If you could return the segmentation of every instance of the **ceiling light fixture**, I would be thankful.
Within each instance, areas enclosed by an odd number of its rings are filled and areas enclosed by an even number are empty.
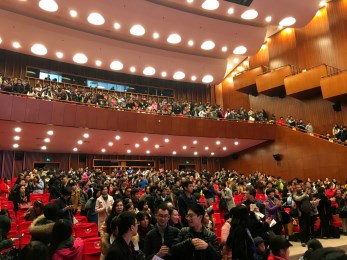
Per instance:
[[[214,156],[216,154],[213,152],[211,152],[211,155]]]
[[[49,130],[48,132],[47,130],[47,134],[51,136],[54,134],[53,130]]]
[[[136,148],[139,148],[140,145],[137,143],[135,145]]]
[[[213,41],[209,40],[204,42],[203,42],[201,46],[201,49],[206,50],[211,50],[215,48],[215,43]]]
[[[118,135],[116,136],[115,137],[116,140],[120,140],[122,138]]]
[[[100,60],[96,60],[95,62],[96,66],[100,67],[102,65],[102,61]]]
[[[205,0],[202,5],[202,8],[206,10],[214,10],[218,9],[219,5],[219,1],[217,0]]]
[[[21,48],[21,46],[19,42],[13,42],[12,44],[13,48],[17,49],[20,48]]]
[[[209,146],[208,148],[206,145],[205,150],[209,150]]]
[[[247,52],[247,48],[244,46],[239,46],[237,47],[233,50],[233,52],[234,54],[239,55],[245,54]]]
[[[46,55],[47,53],[48,52],[46,47],[42,44],[36,43],[38,44],[34,44],[31,48],[31,52],[37,55]]]
[[[113,142],[108,142],[108,146],[113,146]]]
[[[270,22],[272,21],[272,17],[271,16],[267,16],[265,19],[265,21],[269,23]]]
[[[193,40],[189,40],[188,43],[189,46],[193,46],[194,45],[194,41]]]
[[[235,145],[237,146],[239,143],[238,141],[235,141],[234,144]]]
[[[60,59],[63,58],[64,54],[61,52],[56,52],[57,59],[58,58]]]
[[[49,143],[50,142],[50,138],[46,138],[45,137],[44,142]]]
[[[152,67],[148,66],[150,67],[146,67],[143,71],[143,74],[147,76],[151,76],[155,74],[156,72],[156,70]]]
[[[216,142],[216,145],[220,145],[221,143],[218,139]]]
[[[87,19],[89,23],[94,25],[98,25],[98,26],[103,24],[105,23],[105,19],[104,18],[101,14],[94,12],[89,15]]]
[[[79,145],[83,144],[83,141],[82,140],[78,140],[77,142]]]
[[[233,61],[234,63],[238,63],[239,62],[239,58],[234,58]]]
[[[135,36],[143,36],[145,33],[145,28],[141,25],[137,24],[133,26],[132,26],[130,30],[130,33]]]
[[[73,58],[73,61],[79,64],[83,64],[87,62],[88,60],[88,59],[86,55],[82,53],[76,53]]]
[[[280,26],[284,27],[291,26],[296,23],[296,19],[293,17],[287,17],[283,19],[282,19],[279,24]]]
[[[223,46],[221,50],[223,51],[221,52],[226,52],[228,50],[227,46]]]
[[[2,38],[0,36],[0,45],[2,42]]]
[[[185,150],[187,149],[187,146],[183,146],[182,149]]]
[[[227,147],[225,147],[221,148],[225,151],[227,150]]]
[[[155,32],[154,34],[153,32],[153,37],[154,39],[158,39],[159,37],[159,33]]]
[[[191,78],[192,81],[196,81],[197,78],[194,74]]]
[[[175,151],[173,151],[172,154],[175,155],[178,153]]]
[[[150,151],[148,150],[147,149],[146,154],[150,154]]]
[[[130,66],[130,72],[132,72],[132,73],[136,72],[136,68],[132,66],[131,68]]]
[[[158,149],[159,147],[158,143],[157,145],[156,143],[155,148]]]
[[[84,133],[83,136],[85,138],[89,138],[89,134],[88,133]]]
[[[41,149],[42,150],[46,150],[48,148],[46,146],[42,146]]]
[[[18,133],[22,131],[23,130],[19,127],[15,127],[17,128],[14,128],[14,131]]]
[[[127,153],[131,153],[131,150],[129,149],[128,148]]]
[[[252,9],[250,10],[248,10],[244,12],[241,16],[242,19],[248,20],[252,20],[256,18],[257,18],[258,14],[258,12],[256,10]]]
[[[229,8],[227,11],[228,14],[230,15],[234,13],[234,8]]]
[[[104,149],[103,147],[101,150],[102,153],[105,153],[106,151],[105,147]]]
[[[123,63],[122,63],[119,61],[112,61],[111,65],[110,63],[110,68],[113,70],[122,70],[124,66]]]
[[[58,9],[58,4],[53,0],[41,0],[39,3],[39,7],[44,10],[50,12],[56,12]]]
[[[187,3],[193,3],[194,0],[187,0]]]
[[[161,74],[162,77],[166,77],[167,76],[167,72],[163,71]]]
[[[117,21],[115,24],[114,22],[114,27],[117,31],[118,30],[122,27],[121,26]]]
[[[195,141],[194,139],[193,144],[197,144],[198,143],[196,139]]]
[[[168,143],[169,141],[168,137],[167,139],[166,137],[164,140],[165,143]]]
[[[176,44],[180,43],[182,39],[181,36],[175,33],[168,36],[170,37],[167,38],[167,42],[171,44]]]
[[[198,155],[198,152],[194,152],[194,155]]]
[[[12,139],[16,140],[20,140],[20,136],[14,136],[14,138]]]
[[[202,82],[208,84],[206,83],[210,83],[214,80],[213,76],[209,75],[205,75],[202,80]]]
[[[148,140],[148,137],[144,137],[143,140],[145,142],[149,141]]]
[[[17,144],[13,144],[13,148],[18,148],[20,146]]]
[[[185,73],[180,71],[176,72],[175,72],[173,76],[174,79],[177,80],[181,80],[185,78]]]
[[[75,152],[79,151],[78,150],[78,148],[74,147],[73,150]]]
[[[73,18],[77,17],[78,14],[76,10],[70,10],[70,12],[69,12],[71,17],[75,17]]]
[[[327,2],[326,1],[322,1],[319,3],[319,7],[326,7],[327,6]]]

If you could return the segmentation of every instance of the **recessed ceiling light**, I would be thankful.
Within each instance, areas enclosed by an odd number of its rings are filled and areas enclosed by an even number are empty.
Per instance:
[[[194,41],[193,40],[189,40],[188,43],[189,46],[193,46],[194,45]]]
[[[117,21],[115,24],[114,22],[114,28],[117,30],[119,30],[121,26]]]
[[[159,37],[159,33],[155,32],[154,34],[153,32],[153,37],[154,39],[158,39]]]
[[[89,15],[87,19],[90,24],[97,25],[101,25],[105,23],[105,19],[104,18],[101,14],[94,12]]]
[[[62,59],[64,54],[61,52],[56,52],[56,54],[57,58],[61,59],[61,57]]]
[[[2,42],[2,38],[0,36],[0,45]]]
[[[20,140],[20,136],[14,136],[14,140]]]
[[[166,143],[168,143],[170,140],[167,138],[165,138],[164,141]]]
[[[187,146],[183,146],[182,149],[185,150],[187,149]]]
[[[234,8],[229,8],[227,11],[228,14],[233,14],[234,12]]]
[[[224,52],[226,52],[228,50],[227,46],[223,46],[221,50]]]
[[[127,153],[131,153],[131,150],[129,149],[128,148]]]
[[[89,134],[88,133],[84,133],[83,136],[85,138],[89,138]]]
[[[219,1],[217,0],[205,0],[202,5],[202,8],[208,10],[216,10],[219,6]]]
[[[42,44],[36,43],[38,44],[34,44],[31,48],[31,50],[34,54],[39,55],[46,55],[47,53],[47,48]]]
[[[13,148],[18,148],[19,146],[19,144],[13,144]]]
[[[124,66],[123,63],[122,63],[119,61],[112,61],[111,65],[110,63],[110,68],[113,70],[122,70]]]
[[[162,77],[166,77],[167,76],[167,72],[163,71],[161,74]]]
[[[178,153],[175,151],[173,151],[172,154],[175,155]]]
[[[234,145],[238,145],[239,143],[240,142],[236,141],[235,140]]]
[[[70,12],[69,12],[71,17],[77,17],[78,14],[76,10],[70,10]]]
[[[198,155],[198,152],[194,152],[194,155]]]
[[[205,150],[209,150],[209,146],[208,148],[206,145]]]
[[[180,71],[176,72],[175,72],[173,76],[173,78],[177,80],[181,80],[185,78],[185,73]]]
[[[211,155],[214,156],[216,154],[213,152],[211,152]]]
[[[152,67],[148,66],[150,67],[146,67],[143,71],[143,74],[149,76],[151,76],[155,74],[156,70]]]
[[[227,147],[225,147],[221,148],[225,151],[227,150]]]
[[[239,62],[239,58],[234,58],[233,61],[234,63],[238,63]]]
[[[167,38],[167,42],[169,42],[171,44],[176,44],[180,43],[182,39],[181,36],[175,33],[168,36],[170,37]]]
[[[270,22],[272,21],[272,17],[271,16],[267,16],[265,19],[265,21],[269,23]]]
[[[73,58],[73,61],[79,64],[83,64],[87,62],[88,60],[88,59],[86,55],[82,53],[76,53]]]
[[[195,141],[194,139],[193,144],[197,144],[198,143],[196,139]]]
[[[52,136],[54,134],[53,130],[49,130],[48,132],[47,130],[47,134]]]
[[[241,16],[242,19],[249,20],[255,19],[258,15],[258,12],[256,10],[252,9],[250,10],[248,10],[244,12]]]
[[[238,72],[241,72],[245,70],[245,68],[241,66],[238,66],[237,69]]]
[[[327,2],[326,1],[322,1],[319,3],[319,7],[323,7],[327,6]]]
[[[102,147],[101,152],[105,153],[107,151],[105,150],[107,149],[103,148]]]
[[[279,24],[279,25],[283,27],[290,26],[296,23],[296,19],[293,17],[287,17],[283,19],[282,19]]]
[[[242,64],[247,67],[249,66],[249,61],[247,60],[245,60]]]
[[[18,133],[21,132],[22,129],[19,127],[17,127],[13,130]]]
[[[214,80],[213,76],[209,75],[205,75],[202,80],[202,82],[208,84],[206,83],[210,83]]]
[[[121,137],[118,135],[116,136],[115,137],[116,140],[120,140]]]
[[[204,42],[203,42],[201,46],[201,49],[206,50],[210,50],[214,49],[215,45],[215,43],[213,41],[209,40]]]
[[[42,146],[41,149],[42,150],[46,150],[48,148],[46,146]]]
[[[83,140],[79,140],[76,142],[80,145],[83,144]]]
[[[113,146],[113,142],[108,142],[108,146]]]
[[[39,7],[44,10],[50,12],[56,12],[58,9],[58,4],[53,0],[41,0],[39,3]]]
[[[158,149],[159,147],[158,143],[157,145],[156,143],[155,148]]]
[[[137,142],[135,145],[136,149],[137,148],[140,146]]]
[[[144,137],[143,140],[145,142],[149,141],[148,140],[148,137]]]
[[[187,3],[193,3],[194,0],[187,0]]]
[[[17,49],[21,47],[20,43],[18,42],[13,42],[12,44],[13,48],[16,48]]]
[[[197,78],[194,74],[191,78],[192,81],[196,81]]]
[[[150,151],[148,150],[147,149],[146,154],[150,154]]]
[[[78,148],[74,147],[76,148],[73,148],[73,151],[76,152],[78,151]]]
[[[130,30],[130,33],[135,36],[141,36],[145,34],[145,28],[141,25],[137,24],[137,25],[132,26]]]
[[[132,66],[131,68],[130,66],[130,70],[132,73],[136,72],[136,68]]]
[[[234,54],[241,55],[246,53],[247,52],[247,48],[244,46],[239,46],[235,48],[233,52]]]
[[[45,137],[44,142],[49,143],[50,142],[50,138],[46,138]]]
[[[98,65],[98,67],[102,65],[102,61],[100,60],[96,60],[95,63],[97,67]]]
[[[218,139],[216,142],[216,145],[220,145],[221,143]]]

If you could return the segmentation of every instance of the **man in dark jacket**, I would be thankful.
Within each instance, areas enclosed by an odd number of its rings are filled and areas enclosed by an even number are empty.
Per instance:
[[[202,260],[206,259],[213,260],[221,260],[221,255],[219,249],[219,245],[215,234],[201,224],[205,213],[203,206],[199,204],[194,205],[196,206],[191,206],[188,208],[188,212],[186,216],[189,226],[181,229],[178,237],[176,240],[177,243],[171,248],[171,252],[174,259],[186,260]]]
[[[134,247],[131,241],[132,237],[137,234],[138,227],[137,226],[136,214],[133,212],[127,211],[122,213],[118,216],[117,225],[118,231],[118,235],[116,239],[110,247],[105,259],[106,260],[136,260],[135,254]]]
[[[169,209],[165,204],[160,204],[158,208],[157,212],[155,216],[157,221],[155,228],[150,231],[145,237],[144,252],[146,256],[146,259],[151,260],[155,255],[163,259],[172,259],[170,249],[173,243],[175,238],[177,238],[179,231],[180,230],[167,224],[170,218]]]
[[[54,202],[58,207],[59,209],[58,214],[59,218],[67,219],[72,225],[73,223],[73,214],[74,206],[72,205],[71,204],[70,198],[71,194],[72,193],[70,188],[68,187],[62,187],[60,193],[61,193],[60,197],[56,200]]]
[[[182,181],[183,194],[181,194],[178,198],[178,206],[179,212],[182,217],[182,223],[184,226],[188,226],[188,223],[185,217],[186,216],[188,211],[188,207],[195,206],[197,203],[196,198],[192,195],[193,191],[193,183],[190,181],[184,181],[183,183]]]

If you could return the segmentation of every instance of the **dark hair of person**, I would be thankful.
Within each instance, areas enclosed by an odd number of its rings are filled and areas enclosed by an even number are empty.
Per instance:
[[[131,195],[132,196],[133,196],[137,193],[139,193],[139,189],[137,188],[132,188],[130,193]]]
[[[148,212],[143,211],[139,211],[136,215],[136,218],[138,222],[143,221],[145,218],[146,216],[148,219],[150,224],[151,218]]]
[[[51,237],[51,239],[50,254],[53,255],[58,247],[60,243],[68,239],[72,234],[72,226],[71,222],[66,219],[59,219],[54,225],[51,233],[55,235]]]
[[[96,187],[94,188],[93,189],[93,198],[96,199],[97,199],[97,194],[100,190],[100,189]]]
[[[256,190],[253,188],[252,188],[248,190],[248,193],[255,198],[256,196]]]
[[[127,211],[133,206],[135,205],[131,202],[127,203],[124,207],[124,211]]]
[[[28,244],[20,251],[18,260],[19,259],[34,260],[49,260],[50,258],[48,247],[46,245],[39,241],[32,241]]]
[[[41,199],[36,199],[38,200],[34,201],[33,206],[35,207],[39,207],[42,211],[44,207],[44,204]]]
[[[178,211],[178,209],[174,207],[169,207],[169,213],[171,216],[174,210]]]
[[[166,211],[170,212],[170,208],[165,204],[163,203],[159,205],[156,210],[155,213],[158,213],[159,211],[160,210],[164,210],[162,211],[168,210]]]
[[[194,204],[196,205],[192,205],[188,207],[188,210],[190,210],[194,212],[197,216],[202,216],[202,218],[205,214],[205,210],[204,207],[200,204]]]
[[[10,218],[4,215],[3,215],[1,216],[0,217],[0,241],[6,239],[7,237],[7,235],[10,230],[11,226],[11,222]]]
[[[272,192],[275,192],[275,189],[271,188],[270,188],[266,190],[266,195],[268,195]]]
[[[324,193],[325,192],[325,188],[323,187],[319,187],[317,191],[319,193]]]
[[[184,181],[181,183],[181,185],[183,189],[187,188],[191,183],[192,185],[192,181],[188,180]]]
[[[122,212],[117,218],[117,221],[118,235],[121,236],[127,233],[131,226],[136,224],[136,213],[128,211],[124,211],[126,212]]]
[[[113,233],[112,232],[111,227],[111,223],[113,219],[119,215],[116,211],[116,207],[119,202],[124,202],[120,199],[116,199],[113,204],[112,207],[110,215],[107,217],[106,222],[106,232],[109,234]]]
[[[226,187],[226,185],[227,187],[226,182],[222,181],[224,182],[222,182],[219,184],[223,187]]]
[[[1,209],[0,214],[0,216],[4,215],[5,217],[7,215],[11,221],[12,219],[10,215],[10,213],[8,209],[3,209],[5,208]]]

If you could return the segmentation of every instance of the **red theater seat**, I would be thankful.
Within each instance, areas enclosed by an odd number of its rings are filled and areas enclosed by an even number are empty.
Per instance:
[[[75,236],[78,237],[85,238],[90,237],[94,237],[98,236],[98,229],[96,223],[82,223],[78,224],[75,224],[73,228],[75,232]]]
[[[84,239],[84,244],[83,255],[82,259],[85,260],[98,260],[100,259],[101,249],[101,241],[100,237],[92,237]]]

